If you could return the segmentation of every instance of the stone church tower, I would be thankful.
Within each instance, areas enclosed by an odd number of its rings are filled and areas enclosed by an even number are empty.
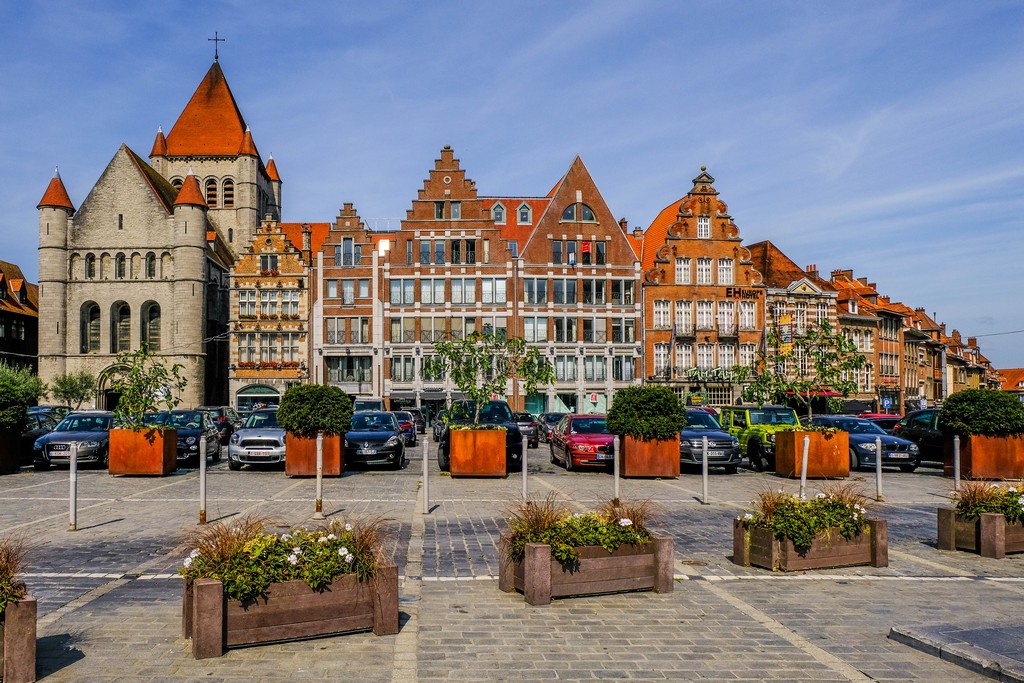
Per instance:
[[[84,370],[97,378],[96,408],[112,408],[118,398],[109,389],[116,353],[137,349],[144,344],[171,364],[181,364],[189,382],[181,397],[183,407],[226,403],[228,351],[228,274],[239,250],[247,245],[263,215],[280,218],[281,182],[272,158],[265,166],[219,66],[215,61],[168,135],[159,131],[148,163],[124,144],[119,149],[77,211],[56,173],[39,203],[40,315],[39,374],[44,382],[52,382],[57,375]]]

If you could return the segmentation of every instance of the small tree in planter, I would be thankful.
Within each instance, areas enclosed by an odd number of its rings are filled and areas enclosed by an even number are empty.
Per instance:
[[[27,402],[23,388],[15,375],[0,369],[0,474],[16,472],[20,469],[20,455],[17,448],[19,437],[27,422]]]
[[[187,379],[181,375],[182,366],[178,363],[168,367],[163,359],[151,353],[144,345],[135,351],[123,352],[117,355],[111,387],[121,395],[114,412],[119,428],[110,430],[109,467],[110,474],[145,475],[166,475],[176,469],[177,430],[146,423],[146,415],[162,410],[173,410],[180,402],[178,395],[187,385]]]
[[[318,433],[323,433],[323,475],[339,477],[343,470],[341,441],[350,427],[353,408],[352,398],[338,387],[327,385],[306,384],[290,386],[282,397],[277,414],[278,423],[286,432],[286,475],[291,476],[316,476],[316,440]]]
[[[28,595],[26,585],[17,576],[24,571],[29,547],[28,541],[22,536],[9,536],[0,540],[0,674],[5,682],[34,681],[36,662],[36,623],[37,609],[35,597]]]
[[[482,435],[460,434],[464,430],[505,430],[497,425],[480,425],[480,410],[494,395],[506,397],[509,385],[520,384],[526,395],[533,393],[540,387],[552,384],[555,378],[553,367],[543,355],[539,347],[529,345],[522,339],[489,334],[474,333],[463,339],[452,339],[435,343],[434,350],[436,355],[424,363],[423,374],[429,376],[447,376],[474,406],[473,424],[450,424],[449,440],[452,463],[464,463],[469,469],[461,471],[458,464],[452,464],[452,475],[464,474],[497,473],[503,477],[505,473],[506,436],[502,434],[475,451],[468,456],[461,452],[473,446],[456,443],[462,440],[480,440]]]
[[[685,407],[672,389],[658,385],[624,387],[616,392],[607,420],[609,431],[621,437],[622,476],[655,477],[678,477],[680,472],[679,442],[681,430],[686,426]]]
[[[79,372],[63,374],[56,377],[50,390],[50,394],[53,399],[69,406],[73,406],[73,410],[78,410],[84,402],[93,398],[96,394],[96,378],[87,371],[79,371]]]
[[[982,479],[1024,479],[1024,405],[1009,393],[988,389],[968,389],[953,394],[945,400],[938,417],[938,426],[946,438],[945,474],[950,477],[953,469],[952,437],[959,434],[963,477]]]

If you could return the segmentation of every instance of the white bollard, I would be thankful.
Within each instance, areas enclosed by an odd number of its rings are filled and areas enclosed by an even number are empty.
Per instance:
[[[702,505],[708,505],[709,464],[707,455],[708,445],[708,440],[707,436],[702,436]]]
[[[199,525],[207,524],[207,512],[206,508],[207,498],[207,464],[206,439],[201,429],[199,439],[199,482],[200,486],[199,493]]]
[[[805,499],[805,493],[807,473],[809,445],[810,437],[805,434],[803,441],[803,447],[801,465],[800,487],[799,496],[801,500]]]
[[[323,495],[323,441],[324,437],[322,432],[318,432],[316,439],[316,494],[315,511],[312,519],[324,520],[322,501]]]
[[[882,465],[883,447],[881,437],[877,436],[875,441],[876,449],[876,465],[875,469],[876,481],[876,502],[884,502],[884,498],[882,490]]]
[[[70,445],[69,468],[69,481],[70,485],[69,498],[69,531],[77,531],[77,481],[78,475],[77,471],[78,443],[73,441]]]
[[[423,465],[423,504],[421,514],[429,514],[430,507],[429,498],[428,458],[429,450],[428,446],[429,442],[428,436],[425,432],[423,442]]]
[[[619,497],[620,451],[620,437],[616,435],[613,442],[614,455],[613,460],[613,471],[614,493],[613,500],[618,501]]]
[[[522,457],[521,461],[522,481],[522,496],[524,501],[528,500],[528,437],[524,433],[522,436]]]
[[[955,435],[953,439],[953,459],[954,491],[958,491],[960,480],[960,439],[959,435]]]

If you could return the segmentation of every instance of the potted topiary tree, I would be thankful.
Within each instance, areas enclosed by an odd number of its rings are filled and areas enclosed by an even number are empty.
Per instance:
[[[961,475],[967,478],[978,479],[1024,479],[1024,404],[1009,393],[991,389],[967,389],[951,395],[944,402],[938,417],[938,427],[943,433],[945,441],[945,456],[944,473],[948,476],[953,476],[953,436],[960,436]]]
[[[287,476],[316,476],[316,440],[319,433],[323,433],[323,475],[328,476],[340,476],[344,467],[342,455],[341,440],[350,427],[353,404],[351,397],[338,387],[328,385],[307,384],[290,386],[282,397],[277,414],[278,423],[286,432],[286,449],[285,470]]]
[[[165,476],[177,468],[177,430],[153,423],[146,417],[162,409],[171,410],[181,402],[178,395],[187,385],[187,379],[180,374],[183,366],[176,364],[168,367],[162,358],[151,354],[145,346],[136,350],[117,354],[111,386],[121,396],[114,411],[117,428],[110,429],[108,467],[111,475],[148,475]]]
[[[678,477],[680,472],[680,432],[686,425],[685,407],[672,389],[658,385],[624,387],[616,392],[607,420],[608,429],[612,433],[620,436],[622,453],[615,456],[621,458],[622,477]]]
[[[450,473],[454,476],[507,476],[507,454],[510,449],[522,449],[521,443],[511,444],[507,441],[514,436],[502,425],[480,423],[481,410],[493,396],[506,396],[510,388],[519,384],[527,395],[535,392],[538,387],[550,385],[554,380],[554,371],[537,346],[529,346],[522,338],[509,338],[499,335],[473,333],[462,339],[451,339],[434,344],[435,355],[424,363],[423,375],[448,378],[471,403],[473,410],[472,419],[455,420],[459,410],[449,411],[446,433]]]
[[[27,588],[18,576],[24,569],[29,545],[24,536],[8,536],[0,540],[0,675],[5,682],[35,681],[36,659],[37,608],[36,599],[27,593]]]
[[[0,369],[0,474],[4,474],[16,472],[21,468],[20,455],[18,451],[19,437],[27,422],[27,403],[23,387],[14,373],[6,367]]]

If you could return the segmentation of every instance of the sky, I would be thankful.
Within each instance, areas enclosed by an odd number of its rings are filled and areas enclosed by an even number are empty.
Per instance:
[[[613,213],[642,228],[686,193],[705,164],[747,244],[769,239],[800,266],[815,264],[825,277],[832,269],[852,269],[894,300],[919,308],[978,343],[996,368],[1024,367],[1024,311],[1019,278],[1024,222],[1024,2],[1009,1],[823,2],[688,1],[342,2],[223,1],[156,3],[51,0],[0,5],[0,169],[0,259],[19,264],[30,281],[37,281],[38,204],[56,165],[77,208],[122,142],[146,158],[159,125],[168,132],[213,61],[213,35],[219,32],[221,65],[264,160],[272,153],[283,181],[283,221],[332,221],[346,201],[371,225],[397,227],[444,145],[450,144],[481,195],[546,195],[578,154],[583,159]]]

